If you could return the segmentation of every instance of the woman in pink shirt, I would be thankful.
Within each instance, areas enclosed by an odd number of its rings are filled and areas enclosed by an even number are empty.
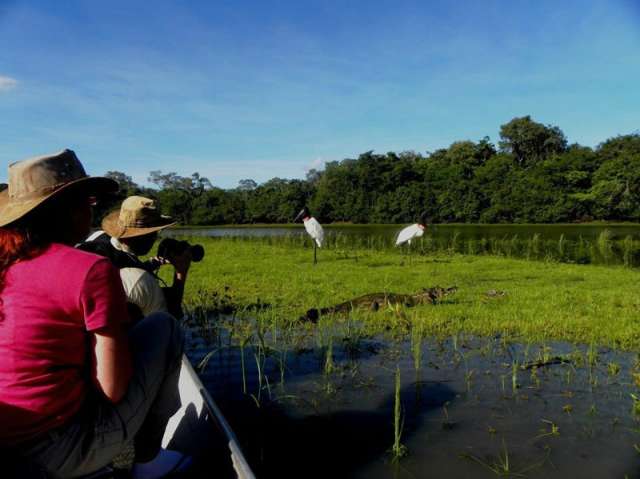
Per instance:
[[[117,190],[117,184],[108,178],[88,177],[73,151],[65,150],[59,153],[14,163],[9,168],[9,186],[0,196],[0,447],[43,470],[52,477],[75,477],[93,472],[110,463],[123,449],[128,440],[135,438],[136,460],[132,473],[135,478],[159,477],[185,463],[183,454],[160,449],[160,443],[167,420],[178,408],[177,382],[183,341],[182,331],[171,316],[164,314],[150,315],[130,329],[125,296],[118,272],[107,259],[72,248],[89,233],[95,196]]]

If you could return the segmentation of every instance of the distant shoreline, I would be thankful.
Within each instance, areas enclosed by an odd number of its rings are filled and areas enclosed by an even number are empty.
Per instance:
[[[634,227],[640,227],[640,223],[634,222],[615,222],[593,221],[594,222],[574,223],[433,223],[437,226],[480,227],[546,227],[569,226],[573,227],[590,226]],[[286,223],[246,223],[242,224],[226,224],[204,225],[180,225],[173,229],[191,229],[226,228],[297,228],[302,227],[302,224]],[[323,224],[326,228],[336,227],[399,227],[408,223],[358,223],[334,222]]]

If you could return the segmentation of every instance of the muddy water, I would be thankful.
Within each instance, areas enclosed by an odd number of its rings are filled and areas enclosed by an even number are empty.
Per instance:
[[[194,333],[189,342],[189,354],[194,364],[213,351],[201,376],[237,432],[258,477],[459,478],[521,477],[542,478],[640,478],[640,431],[640,423],[634,415],[632,394],[640,393],[632,374],[639,372],[636,354],[557,343],[542,345],[507,344],[501,339],[457,338],[423,341],[418,362],[409,342],[337,331],[283,339],[268,335],[266,349],[247,346],[244,351],[244,386],[240,349],[220,336],[207,340]],[[402,443],[407,447],[408,455],[395,462],[388,452],[393,443],[394,374],[397,366],[401,371],[401,401],[403,413]]]

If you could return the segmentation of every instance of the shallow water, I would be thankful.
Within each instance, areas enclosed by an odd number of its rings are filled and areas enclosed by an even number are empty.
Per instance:
[[[424,235],[403,251],[421,254],[439,251],[468,254],[486,254],[542,260],[555,260],[575,263],[622,264],[629,266],[640,266],[640,225],[632,224],[618,225],[470,225],[430,225]],[[353,248],[381,250],[395,249],[395,238],[404,225],[326,225],[324,248],[342,250]],[[284,243],[302,246],[308,243],[303,225],[277,226],[236,226],[170,230],[164,234],[193,237],[191,241],[197,241],[197,237],[257,239],[270,243]]]
[[[244,348],[245,395],[240,350],[224,333],[207,340],[195,333],[189,341],[189,355],[195,364],[212,351],[201,376],[233,426],[258,477],[465,478],[495,477],[500,471],[509,477],[553,478],[610,478],[640,477],[640,452],[633,446],[640,443],[640,423],[633,413],[633,395],[640,390],[631,375],[638,372],[637,354],[558,343],[531,345],[507,343],[501,338],[452,338],[445,340],[428,339],[423,342],[417,369],[410,341],[397,341],[390,337],[368,337],[356,331],[341,328],[333,331],[305,330],[290,333],[289,339],[265,335],[266,350],[248,346]],[[396,367],[401,369],[402,439],[409,454],[395,462],[388,452],[393,442],[394,380]],[[548,363],[559,357],[569,362],[530,367],[534,363]],[[327,355],[334,368],[327,373]]]
[[[529,238],[537,234],[543,240],[557,240],[563,235],[566,240],[576,241],[582,238],[589,240],[596,239],[605,229],[610,231],[614,240],[631,236],[635,239],[640,238],[640,224],[539,224],[535,225],[527,224],[439,224],[430,226],[427,230],[429,234],[436,238],[451,238],[456,234],[461,241],[470,239],[511,238],[516,235],[521,238]],[[293,234],[303,234],[304,230],[301,224],[296,226],[279,226],[275,225],[261,226],[223,226],[196,228],[179,228],[172,230],[170,234],[194,236],[223,237],[249,237],[282,236]],[[405,225],[334,225],[323,225],[329,234],[339,234],[347,236],[374,236],[394,238]]]

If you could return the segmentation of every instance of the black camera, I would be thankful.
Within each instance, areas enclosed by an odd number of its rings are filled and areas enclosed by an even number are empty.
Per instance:
[[[205,251],[202,245],[196,244],[192,245],[184,240],[177,240],[173,238],[165,238],[158,244],[157,256],[168,259],[174,256],[182,254],[185,250],[189,249],[192,257],[192,261],[199,262],[203,259]]]

